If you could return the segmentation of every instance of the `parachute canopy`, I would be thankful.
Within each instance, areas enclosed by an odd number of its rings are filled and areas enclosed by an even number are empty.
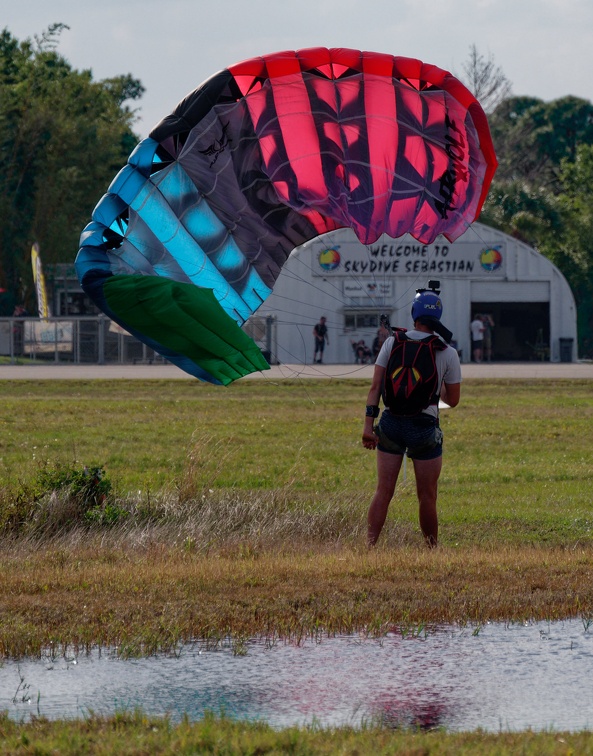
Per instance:
[[[91,222],[83,231],[76,266],[83,289],[110,318],[186,372],[209,382],[227,384],[243,375],[269,367],[258,347],[240,328],[265,300],[292,250],[310,239],[340,227],[351,227],[364,245],[374,242],[383,232],[395,238],[407,233],[428,244],[440,233],[452,242],[478,216],[497,165],[485,113],[471,93],[452,74],[418,60],[358,50],[314,48],[251,59],[219,72],[190,94],[139,144],[95,208]]]

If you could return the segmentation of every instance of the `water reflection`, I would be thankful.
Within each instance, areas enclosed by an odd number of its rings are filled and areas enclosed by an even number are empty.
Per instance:
[[[576,731],[593,727],[593,633],[580,620],[546,624],[514,625],[490,624],[482,628],[442,628],[421,637],[403,637],[395,633],[379,640],[345,636],[296,644],[249,641],[244,655],[234,655],[230,645],[210,652],[197,645],[184,647],[178,657],[157,657],[124,661],[105,651],[79,657],[5,662],[0,668],[0,709],[19,719],[38,713],[50,718],[85,716],[91,710],[101,714],[138,707],[152,714],[169,714],[175,719],[186,713],[192,720],[203,716],[204,710],[223,711],[234,718],[266,721],[277,727],[316,722],[323,726],[356,725],[377,720],[391,727],[411,726],[429,729],[442,726],[452,731],[547,729]]]

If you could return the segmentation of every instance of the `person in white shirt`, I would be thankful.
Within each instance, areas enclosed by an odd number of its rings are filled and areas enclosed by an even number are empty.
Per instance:
[[[475,315],[470,325],[472,345],[472,352],[473,358],[476,363],[481,363],[483,356],[483,348],[485,328],[484,324],[480,315]]]

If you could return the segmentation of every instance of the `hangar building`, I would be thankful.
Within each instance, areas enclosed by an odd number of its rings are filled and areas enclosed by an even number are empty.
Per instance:
[[[370,347],[377,334],[381,314],[388,314],[392,326],[411,327],[410,310],[416,289],[427,285],[429,280],[439,281],[444,310],[442,321],[453,333],[463,362],[469,362],[471,349],[470,322],[475,314],[489,314],[494,322],[492,359],[496,361],[526,361],[535,359],[568,362],[576,359],[576,305],[567,281],[552,262],[532,248],[499,231],[475,222],[462,237],[452,243],[440,236],[433,244],[423,244],[408,236],[395,239],[385,236],[367,247],[361,244],[350,229],[339,229],[298,247],[286,263],[272,293],[246,328],[270,354],[272,362],[301,364],[313,361],[313,327],[322,315],[327,319],[329,342],[324,357],[326,363],[352,363],[355,358],[354,344],[363,339]]]

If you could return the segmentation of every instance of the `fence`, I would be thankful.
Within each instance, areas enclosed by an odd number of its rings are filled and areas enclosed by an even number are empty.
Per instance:
[[[0,357],[8,357],[11,363],[28,362],[87,364],[149,364],[166,362],[159,354],[132,336],[104,315],[94,316],[68,316],[43,319],[18,317],[0,318]],[[274,361],[275,347],[275,318],[252,318],[245,325],[245,330],[260,346],[265,357],[270,361]]]
[[[26,361],[82,364],[102,364],[149,363],[165,361],[158,354],[122,329],[105,316],[81,317],[70,316],[43,320],[36,318],[0,318],[0,356],[8,357],[11,363]]]

